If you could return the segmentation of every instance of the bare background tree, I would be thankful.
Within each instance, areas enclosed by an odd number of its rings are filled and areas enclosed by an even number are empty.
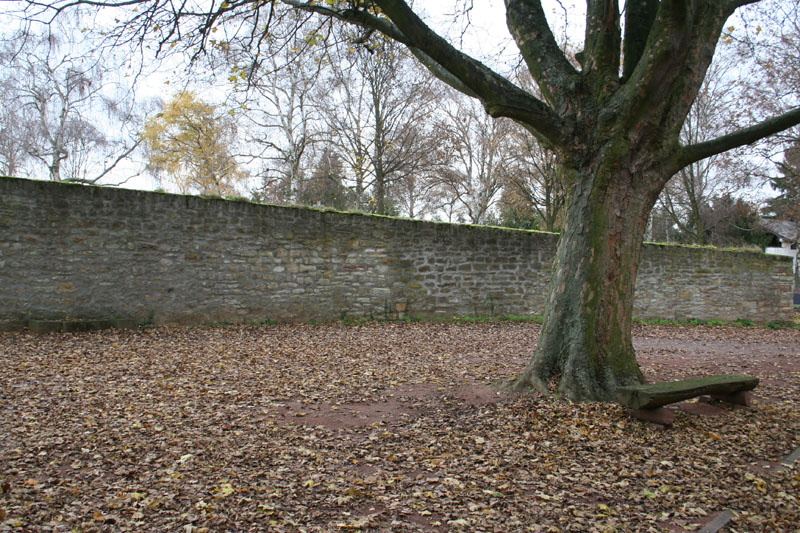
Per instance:
[[[660,209],[668,215],[680,233],[683,242],[701,245],[720,242],[716,237],[726,233],[726,225],[736,222],[725,218],[719,209],[712,209],[712,203],[723,203],[738,191],[742,191],[752,184],[759,181],[761,173],[756,162],[756,153],[752,147],[744,147],[697,161],[685,167],[666,185],[659,198]],[[737,81],[734,70],[738,67],[732,48],[723,47],[708,70],[704,82],[686,119],[681,136],[683,143],[696,144],[710,140],[733,128],[741,127],[746,119],[746,108],[740,104],[745,100],[742,87]]]
[[[405,180],[418,180],[438,163],[431,157],[436,151],[431,133],[431,117],[438,99],[431,76],[418,68],[407,51],[395,42],[382,38],[374,39],[332,52],[328,57],[329,67],[319,95],[330,142],[337,147],[348,167],[352,180],[354,207],[379,214],[400,213],[394,197],[399,190],[410,188],[400,184]]]
[[[7,176],[21,176],[28,173],[30,166],[31,153],[34,149],[35,140],[34,133],[36,125],[29,109],[18,107],[17,88],[9,79],[1,79],[0,84],[0,174]]]
[[[570,190],[569,176],[559,174],[557,154],[545,147],[518,125],[512,124],[510,134],[512,144],[508,160],[505,163],[507,167],[502,199],[502,223],[506,226],[555,232],[560,231]]]
[[[242,148],[248,147],[242,159],[250,162],[251,171],[256,182],[252,188],[253,197],[257,200],[280,204],[301,202],[298,196],[306,181],[310,179],[311,168],[324,149],[318,146],[322,139],[320,105],[315,98],[316,83],[323,67],[323,49],[312,44],[315,38],[313,31],[301,33],[294,32],[291,23],[274,27],[277,33],[285,32],[285,39],[276,38],[264,44],[264,50],[250,48],[246,43],[235,41],[225,48],[223,65],[227,70],[234,89],[232,93],[236,116],[243,134]]]
[[[496,224],[499,218],[495,208],[500,198],[500,192],[507,178],[513,143],[512,134],[513,126],[510,120],[490,118],[475,100],[456,94],[452,94],[443,107],[444,119],[440,123],[446,143],[444,153],[449,156],[447,168],[441,172],[440,179],[446,195],[459,214],[455,221],[476,224]]]
[[[15,33],[4,43],[2,80],[4,107],[0,142],[6,173],[13,174],[22,169],[35,174],[42,168],[49,180],[96,183],[104,178],[136,149],[139,143],[138,130],[142,122],[128,88],[122,85],[116,75],[117,64],[112,63],[107,56],[102,59],[91,44],[75,35],[75,29],[66,24],[55,23],[37,34],[28,27]]]

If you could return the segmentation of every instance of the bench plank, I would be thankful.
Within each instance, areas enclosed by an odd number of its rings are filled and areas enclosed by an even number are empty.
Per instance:
[[[726,396],[754,389],[759,383],[759,379],[747,376],[726,374],[678,381],[619,387],[616,392],[617,402],[632,409],[651,409],[703,395]]]

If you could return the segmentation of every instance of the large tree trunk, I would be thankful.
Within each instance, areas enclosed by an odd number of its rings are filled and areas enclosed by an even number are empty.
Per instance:
[[[606,160],[593,162],[577,172],[576,186],[558,245],[543,328],[534,356],[525,371],[512,383],[517,390],[533,387],[545,393],[550,392],[556,387],[560,393],[574,401],[609,400],[618,386],[642,383],[643,377],[636,360],[631,338],[631,321],[635,280],[647,217],[657,195],[659,176],[649,176],[651,185],[642,188],[641,175],[634,179],[634,172],[641,172],[643,165]]]

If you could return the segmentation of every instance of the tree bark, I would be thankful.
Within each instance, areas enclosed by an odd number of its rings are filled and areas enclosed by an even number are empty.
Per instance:
[[[617,386],[640,384],[643,380],[631,341],[631,321],[635,280],[647,218],[664,178],[659,172],[645,172],[647,179],[642,179],[642,165],[631,161],[625,162],[601,157],[578,171],[576,185],[558,245],[544,322],[535,354],[526,368],[512,383],[513,389],[522,390],[532,387],[544,393],[552,393],[557,381],[557,391],[574,401],[613,400]]]

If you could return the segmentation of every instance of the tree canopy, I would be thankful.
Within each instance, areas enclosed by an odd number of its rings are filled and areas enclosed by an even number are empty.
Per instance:
[[[163,111],[146,122],[142,135],[150,168],[157,172],[164,173],[183,192],[197,192],[205,194],[230,195],[235,194],[237,183],[245,177],[231,153],[232,144],[235,127],[231,121],[216,111],[214,107],[202,101],[191,91],[181,91],[165,105]]]

